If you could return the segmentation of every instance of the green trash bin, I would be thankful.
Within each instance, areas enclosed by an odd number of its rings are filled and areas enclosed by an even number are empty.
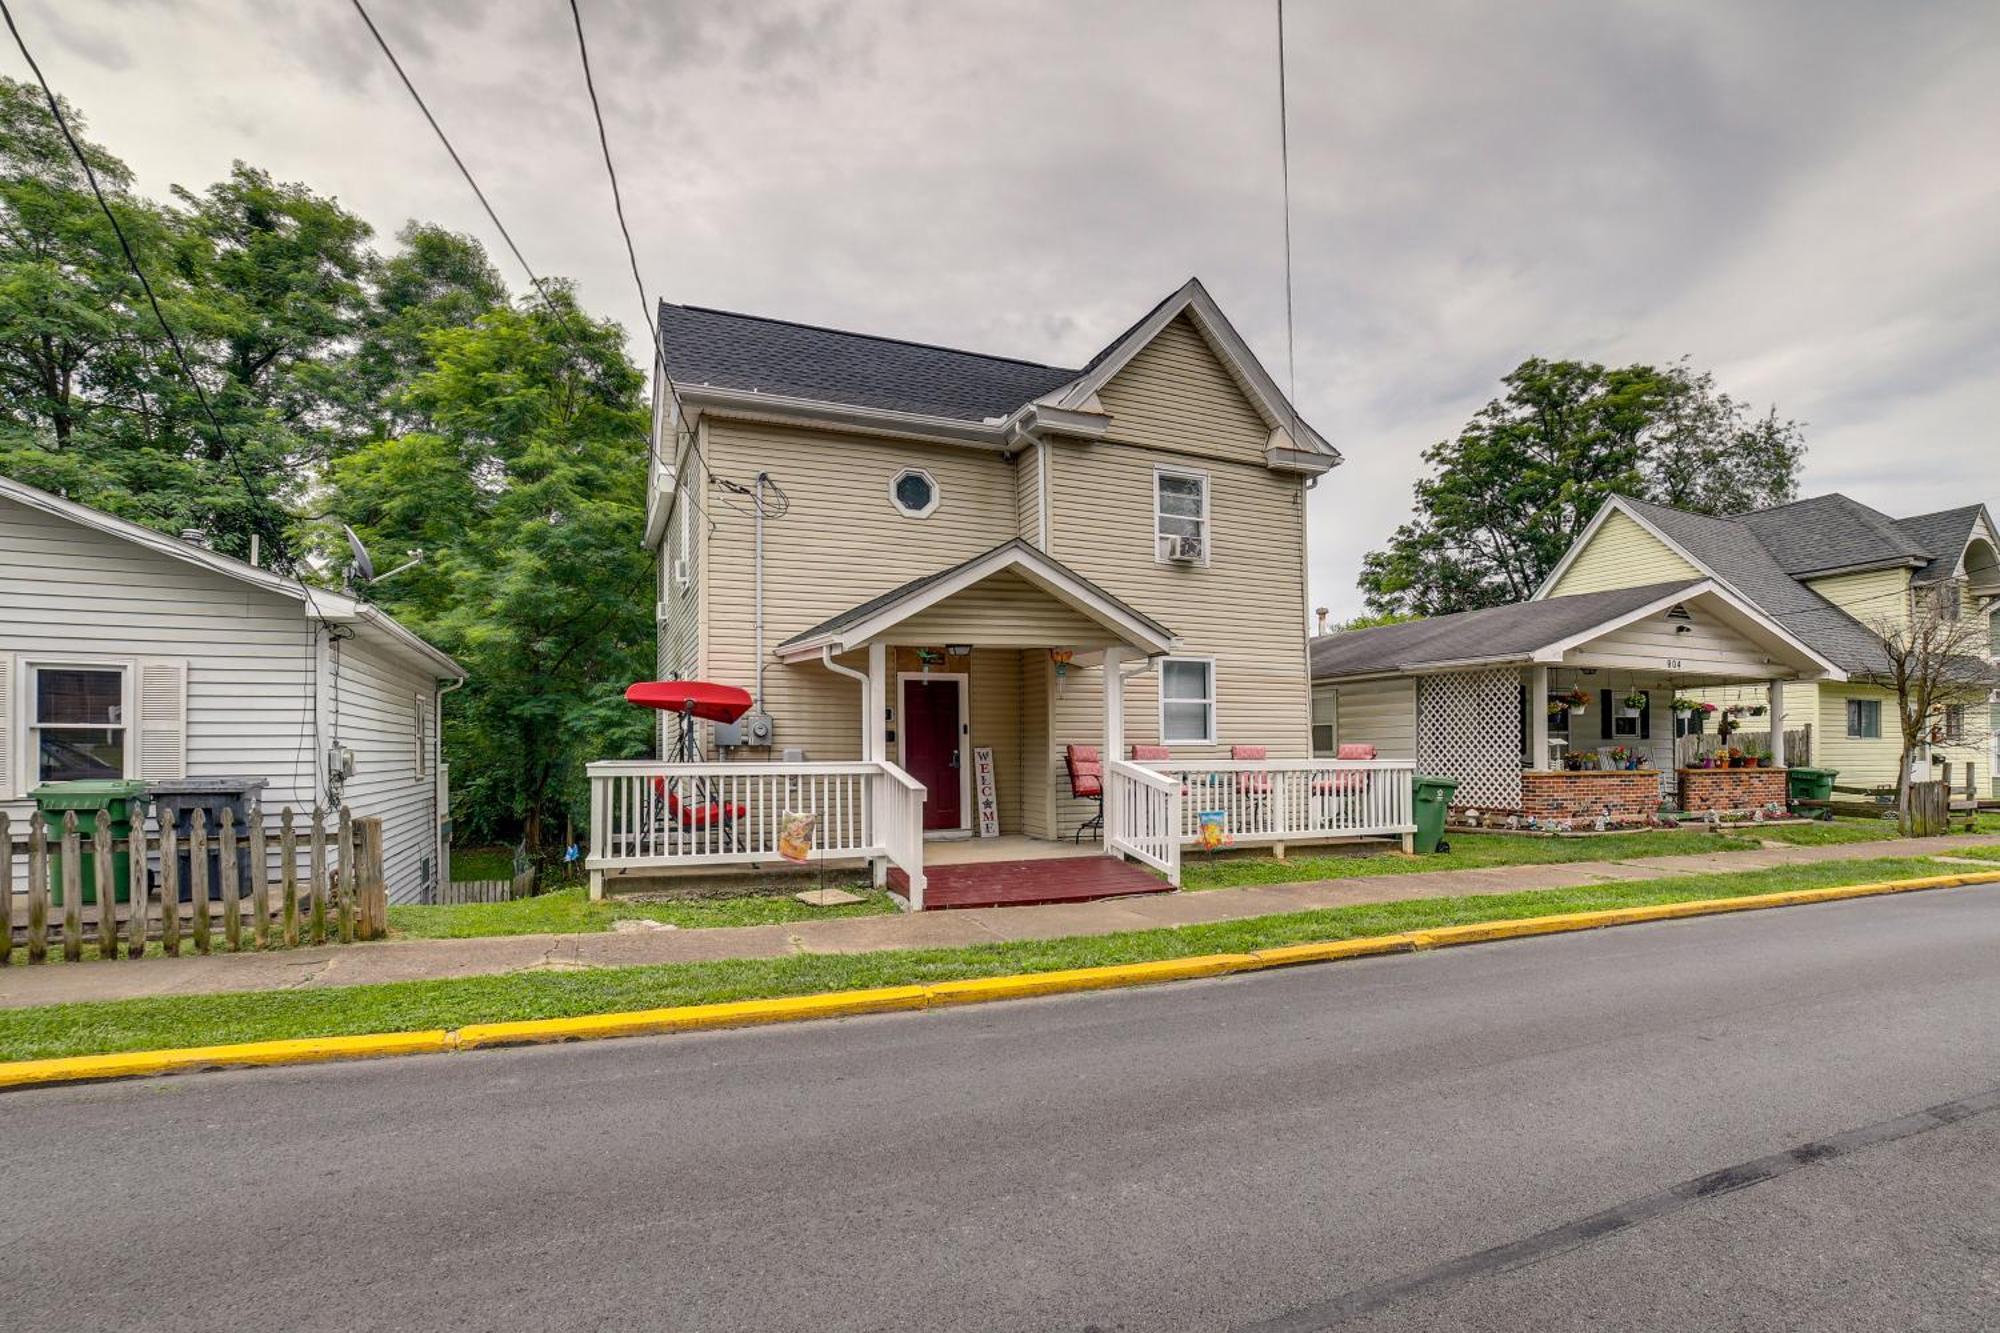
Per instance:
[[[1454,780],[1417,775],[1414,779],[1414,805],[1416,829],[1413,842],[1414,850],[1422,855],[1448,851],[1449,845],[1444,838],[1449,806],[1459,784]]]
[[[1834,785],[1839,770],[1804,767],[1793,767],[1788,770],[1788,796],[1791,804],[1797,805],[1803,802],[1828,802],[1832,799]]]
[[[55,906],[63,905],[63,873],[61,848],[66,812],[75,811],[82,847],[79,859],[81,903],[92,906],[96,904],[96,863],[91,847],[99,811],[107,812],[114,846],[112,875],[117,903],[130,901],[130,856],[128,839],[134,814],[143,821],[147,786],[139,781],[98,779],[45,783],[31,793],[45,827],[50,851],[49,866],[51,898]]]

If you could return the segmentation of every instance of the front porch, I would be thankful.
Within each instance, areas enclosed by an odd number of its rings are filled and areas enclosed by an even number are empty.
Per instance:
[[[1181,849],[1199,840],[1205,815],[1236,843],[1277,845],[1372,836],[1404,837],[1414,829],[1409,764],[1193,757],[1230,750],[1214,744],[1161,747],[1157,663],[1177,646],[1173,633],[1025,543],[1014,542],[863,604],[777,645],[766,689],[782,738],[811,726],[839,755],[684,764],[620,762],[591,764],[592,817],[588,868],[595,897],[608,876],[722,865],[864,865],[912,909],[1078,900],[1177,888]],[[1093,783],[1073,784],[1065,759],[1072,745],[1094,754]],[[781,852],[781,837],[811,815],[805,843]],[[1133,740],[1174,759],[1134,761]],[[1257,738],[1276,750],[1307,740],[1301,736]]]

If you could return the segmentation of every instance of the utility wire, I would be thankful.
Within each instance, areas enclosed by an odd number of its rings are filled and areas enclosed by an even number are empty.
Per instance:
[[[1281,176],[1282,180],[1286,329],[1288,374],[1288,402],[1292,418],[1293,446],[1298,447],[1293,261],[1288,134],[1288,104],[1286,74],[1284,0],[1276,0],[1277,46],[1277,77],[1280,117]]]
[[[54,121],[83,172],[95,200],[111,226],[126,263],[137,280],[183,374],[190,385],[213,433],[214,443],[221,448],[250,498],[259,506],[269,506],[272,502],[253,481],[235,446],[224,429],[176,333],[164,313],[153,288],[123,228],[105,196],[92,166],[63,113],[59,100],[28,47],[5,0],[0,0],[0,15],[41,88]],[[259,519],[273,545],[276,558],[284,562],[296,576],[296,565],[283,539],[282,529],[254,510],[253,524]]]

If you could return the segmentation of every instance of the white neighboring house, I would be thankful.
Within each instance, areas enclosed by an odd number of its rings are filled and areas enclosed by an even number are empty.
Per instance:
[[[447,797],[437,723],[442,693],[464,682],[463,668],[378,609],[349,596],[321,589],[0,476],[0,804],[18,823],[34,811],[28,795],[40,782],[57,777],[124,777],[144,780],[236,776],[264,779],[265,814],[336,803],[383,820],[385,870],[390,902],[420,902],[447,865]]]

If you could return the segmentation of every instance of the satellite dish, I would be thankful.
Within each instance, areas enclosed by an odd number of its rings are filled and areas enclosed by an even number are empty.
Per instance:
[[[352,556],[351,575],[360,582],[365,583],[372,581],[375,576],[374,567],[364,545],[352,528],[343,523],[341,526]]]

